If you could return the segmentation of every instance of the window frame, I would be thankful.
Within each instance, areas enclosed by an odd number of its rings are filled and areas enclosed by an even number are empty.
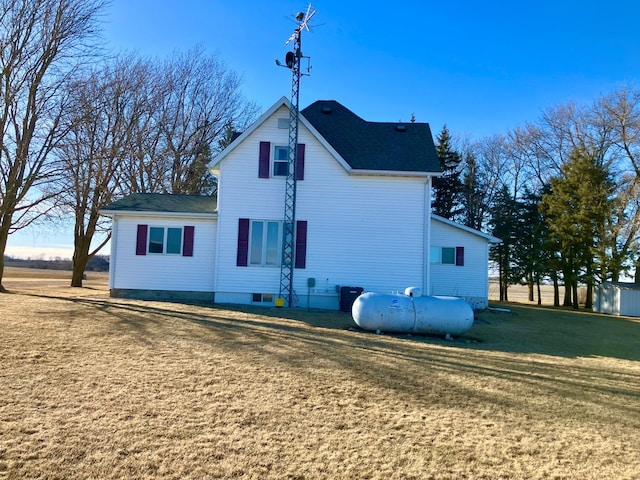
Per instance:
[[[273,304],[275,299],[276,295],[269,293],[252,293],[252,303],[257,304]]]
[[[249,224],[248,247],[248,260],[247,265],[257,267],[281,267],[281,256],[283,237],[283,222],[272,220],[261,220],[251,219]],[[260,238],[255,238],[257,234],[255,229],[259,223],[261,225]],[[273,225],[277,226],[276,238],[273,237]],[[255,260],[259,252],[259,261]],[[259,241],[259,246],[255,244]]]
[[[286,178],[289,173],[289,146],[281,145],[274,145],[273,149],[272,164],[271,169],[272,177]],[[286,153],[286,161],[278,157],[278,153],[284,150]],[[284,170],[286,173],[281,173],[279,169],[282,169],[282,164],[285,164]]]
[[[441,259],[440,263],[443,265],[455,265],[455,247],[441,247]],[[446,252],[446,256],[445,258],[445,254]]]
[[[434,246],[430,246],[430,256],[429,260],[431,264],[453,266],[464,266],[464,261],[463,259],[464,253],[463,247],[454,247]],[[462,254],[462,260],[460,257]]]
[[[149,225],[148,229],[146,245],[146,253],[152,255],[160,255],[183,256],[184,248],[184,227],[173,227]],[[174,247],[170,252],[169,250],[169,232],[173,230],[173,240],[179,240],[179,245],[177,252]],[[154,243],[152,244],[152,232],[157,233],[158,229],[163,231],[161,245],[158,241],[156,237]],[[160,245],[161,247],[161,251],[154,251],[158,248],[152,249],[152,245]]]

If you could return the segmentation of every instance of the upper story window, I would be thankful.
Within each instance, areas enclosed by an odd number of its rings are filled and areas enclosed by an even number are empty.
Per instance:
[[[289,146],[274,146],[273,165],[273,176],[288,176],[289,154]]]
[[[259,146],[258,171],[258,177],[262,179],[266,179],[274,177],[286,177],[289,172],[289,147],[284,145],[273,145],[267,141],[260,141]],[[297,152],[297,161],[295,170],[296,180],[304,180],[305,160],[305,144],[299,142]]]

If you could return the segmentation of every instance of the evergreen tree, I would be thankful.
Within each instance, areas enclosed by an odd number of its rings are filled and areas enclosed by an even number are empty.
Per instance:
[[[445,125],[437,139],[437,144],[436,149],[442,172],[442,176],[433,179],[434,196],[432,207],[434,213],[445,218],[452,219],[460,213],[460,200],[462,192],[462,183],[460,179],[461,157],[459,153],[454,150],[451,144],[452,140],[449,131]]]
[[[529,301],[534,301],[534,287],[537,287],[538,304],[541,304],[540,289],[540,281],[547,275],[552,276],[551,254],[548,248],[548,239],[549,233],[547,225],[540,209],[541,194],[532,192],[526,189],[523,198],[519,203],[518,222],[518,237],[515,247],[515,256],[522,279],[529,289]]]
[[[571,303],[574,308],[578,308],[577,288],[581,279],[587,284],[587,297],[586,308],[592,308],[592,292],[596,267],[596,254],[605,238],[605,227],[607,219],[611,216],[612,204],[611,197],[614,187],[607,170],[583,145],[573,150],[567,163],[562,166],[562,177],[552,178],[550,182],[551,192],[543,195],[541,205],[548,219],[551,235],[558,243],[565,266],[564,270],[565,284],[571,288]]]
[[[461,220],[464,225],[477,230],[481,230],[484,217],[487,206],[484,198],[483,189],[477,167],[475,156],[472,154],[467,154],[465,161],[465,166],[461,188],[460,204],[461,210]]]
[[[519,206],[518,201],[512,198],[506,186],[498,192],[490,211],[491,218],[490,223],[493,235],[501,239],[502,243],[492,246],[490,250],[490,259],[497,263],[499,271],[499,289],[500,301],[508,301],[508,286],[509,284],[518,282],[521,277],[515,265],[514,259],[515,253],[515,248],[521,236],[519,233]]]
[[[211,161],[211,151],[208,145],[205,144],[194,153],[192,162],[188,167],[185,173],[183,182],[180,185],[180,190],[172,193],[177,193],[195,195],[215,195],[217,192],[217,179],[210,172],[208,166]]]

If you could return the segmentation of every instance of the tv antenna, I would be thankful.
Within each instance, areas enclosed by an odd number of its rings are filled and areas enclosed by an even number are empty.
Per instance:
[[[284,65],[277,59],[276,65],[289,68],[292,73],[292,87],[289,123],[288,168],[285,184],[285,197],[283,231],[283,239],[280,280],[279,297],[286,299],[289,307],[295,306],[297,299],[293,286],[293,277],[295,261],[296,208],[299,116],[299,89],[301,76],[310,74],[310,58],[303,56],[301,48],[301,38],[303,29],[309,31],[308,22],[317,13],[310,3],[305,14],[301,12],[296,14],[297,27],[285,43],[285,46],[293,42],[293,50],[286,53]],[[307,59],[306,73],[302,73],[301,66],[302,57]]]

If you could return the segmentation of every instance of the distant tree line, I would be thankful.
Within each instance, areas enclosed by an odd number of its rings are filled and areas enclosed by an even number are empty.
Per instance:
[[[215,194],[216,182],[206,168],[211,158],[232,137],[234,129],[242,129],[256,116],[257,108],[240,94],[241,77],[227,67],[221,59],[198,48],[163,59],[150,59],[131,54],[107,54],[100,44],[100,17],[109,4],[108,0],[0,0],[0,218],[0,291],[3,291],[4,254],[9,234],[45,219],[74,218],[74,245],[72,286],[81,286],[83,274],[90,260],[109,239],[107,224],[98,211],[118,198],[133,193]],[[92,240],[98,231],[105,234],[103,243],[91,249]]]
[[[59,258],[48,259],[38,258],[17,258],[5,255],[4,260],[5,266],[54,270],[61,270],[72,271],[72,260]],[[109,257],[102,255],[94,255],[87,263],[85,271],[102,272],[108,272],[109,268]]]
[[[640,246],[638,239],[640,224],[640,91],[626,85],[585,105],[570,103],[546,109],[537,120],[502,134],[475,141],[459,139],[455,145],[446,126],[437,137],[437,145],[443,176],[434,180],[433,212],[477,229],[483,229],[502,239],[502,243],[491,248],[491,257],[499,272],[500,300],[508,300],[508,285],[517,283],[529,285],[529,299],[533,302],[536,289],[540,303],[540,285],[543,280],[554,284],[555,305],[560,305],[560,290],[564,289],[563,305],[578,308],[578,284],[587,286],[586,308],[592,308],[594,286],[605,281],[617,281],[624,275],[635,273],[636,282],[640,280]]]

